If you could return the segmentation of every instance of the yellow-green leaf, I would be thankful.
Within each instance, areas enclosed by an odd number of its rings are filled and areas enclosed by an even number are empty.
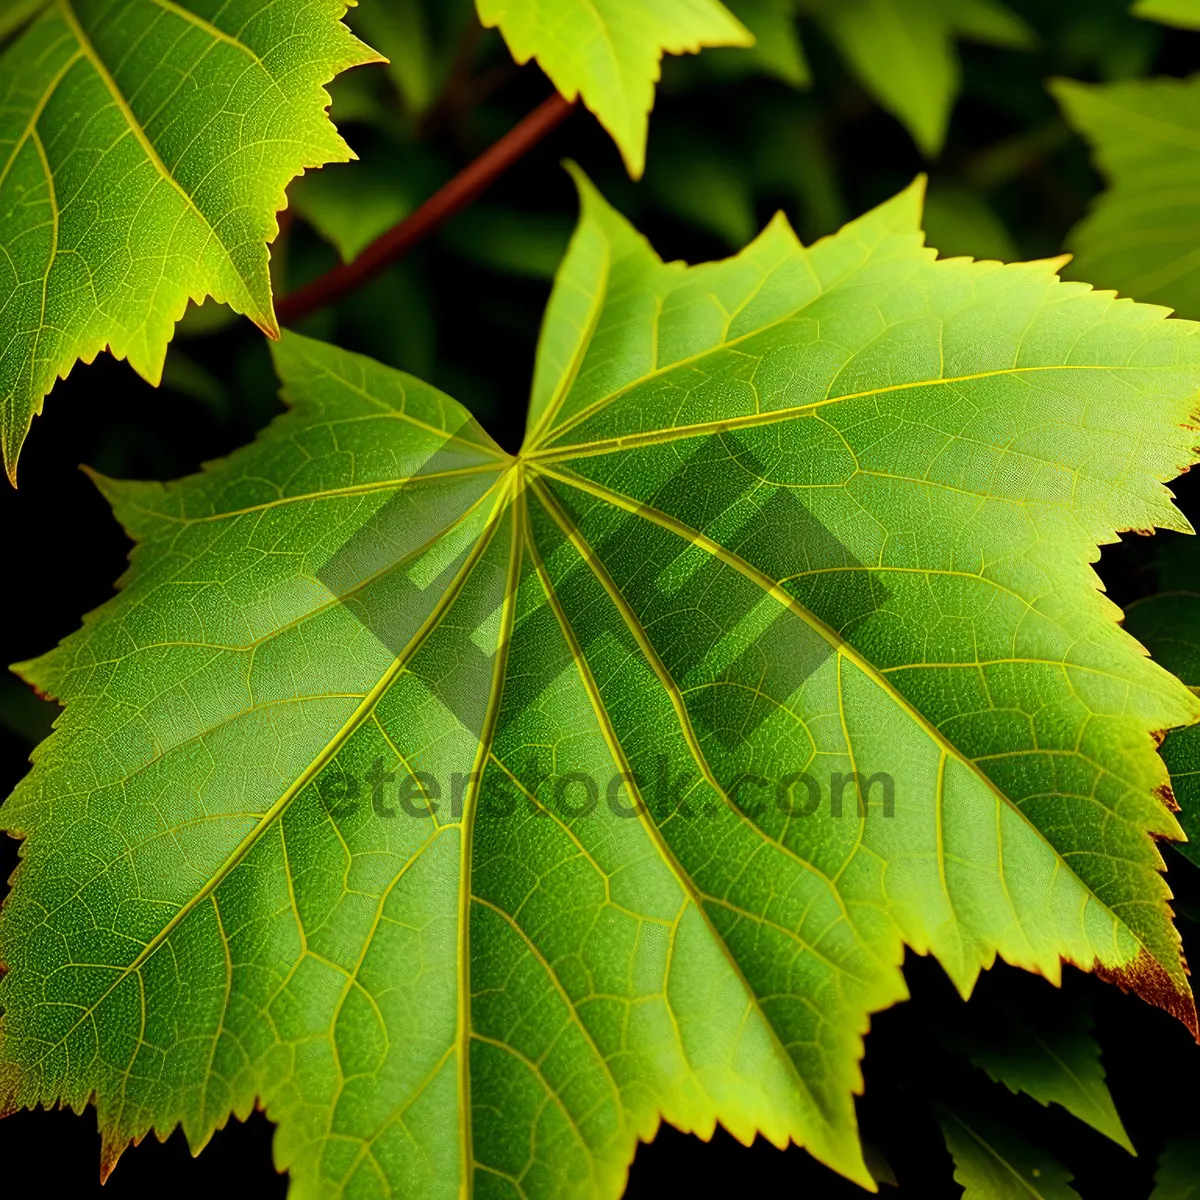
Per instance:
[[[189,300],[214,296],[276,335],[266,251],[289,179],[306,169],[350,156],[327,117],[324,84],[340,71],[375,57],[340,22],[347,0],[48,0],[40,17],[0,57],[0,318],[6,335],[0,351],[0,451],[11,480],[27,430],[56,379],[107,347],[155,384],[161,376],[168,341]]]
[[[666,262],[582,179],[583,214],[554,287],[538,352],[524,447],[505,453],[453,399],[407,374],[291,334],[275,346],[289,410],[252,445],[174,484],[100,481],[137,546],[119,593],[23,675],[66,707],[2,816],[24,840],[17,881],[0,914],[0,1107],[96,1103],[108,1165],[131,1140],[180,1125],[198,1149],[229,1116],[265,1106],[296,1197],[618,1196],[636,1146],[660,1126],[798,1144],[868,1187],[854,1109],[870,1015],[906,997],[905,948],[936,957],[964,996],[998,957],[1057,981],[1067,961],[1117,980],[1196,1026],[1154,837],[1178,837],[1151,732],[1197,719],[1200,702],[1120,629],[1090,565],[1120,529],[1185,526],[1162,483],[1196,458],[1191,417],[1200,380],[1200,327],[1055,277],[1055,264],[940,261],[922,243],[918,186],[806,249],[780,218],[734,258],[694,267]]]
[[[750,45],[754,38],[718,0],[477,0],[479,15],[485,26],[499,28],[515,60],[522,64],[535,57],[560,93],[572,100],[579,95],[617,142],[630,174],[638,179],[644,171],[648,121],[663,54],[695,53],[705,46]]]
[[[1135,16],[1186,29],[1200,29],[1200,0],[1138,0],[1132,7],[1131,11]]]

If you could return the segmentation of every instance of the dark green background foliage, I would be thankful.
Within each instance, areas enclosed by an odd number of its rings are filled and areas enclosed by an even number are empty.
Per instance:
[[[904,127],[872,100],[816,23],[800,23],[814,86],[804,91],[756,70],[731,49],[667,63],[652,118],[645,180],[632,184],[611,139],[582,109],[469,209],[368,287],[296,328],[418,375],[463,401],[505,448],[518,447],[539,322],[577,211],[576,193],[559,159],[572,157],[666,258],[699,262],[731,254],[783,208],[806,244],[900,191],[922,170],[930,174],[927,239],[945,253],[1021,260],[1057,255],[1104,186],[1082,139],[1068,127],[1045,81],[1054,76],[1098,83],[1200,71],[1200,35],[1136,20],[1124,0],[1010,0],[1039,39],[1031,50],[962,44],[963,83],[941,156],[929,163]],[[915,1000],[876,1017],[867,1044],[861,1127],[881,1176],[891,1170],[904,1197],[957,1196],[935,1106],[996,1121],[1055,1153],[1084,1197],[1148,1197],[1160,1153],[1174,1138],[1199,1134],[1195,1094],[1200,1052],[1169,1016],[1075,971],[1059,993],[1005,966],[988,973],[966,1008],[934,964],[918,961],[907,968]],[[105,503],[76,463],[122,478],[173,479],[245,443],[280,410],[264,337],[250,324],[210,305],[189,314],[173,341],[159,391],[105,355],[58,386],[25,445],[20,490],[0,489],[0,524],[6,541],[6,610],[0,655],[9,663],[39,655],[110,595],[128,548]],[[299,179],[271,259],[277,296],[313,279],[402,217],[549,93],[537,66],[515,67],[498,33],[480,30],[468,0],[426,0],[424,49],[362,8],[356,29],[394,64],[358,68],[333,84],[333,117],[361,161]],[[1016,1010],[1050,1027],[1093,1023],[1116,1104],[1139,1158],[1066,1114],[1010,1092],[972,1065],[958,1032]],[[628,1195],[650,1197],[693,1176],[702,1195],[746,1186],[830,1199],[864,1194],[798,1150],[742,1149],[721,1131],[708,1146],[667,1129],[635,1159]],[[270,1126],[257,1114],[244,1126],[232,1123],[194,1163],[181,1136],[126,1156],[104,1194],[284,1195],[287,1183],[270,1168]],[[82,1196],[95,1191],[96,1149],[91,1115],[19,1113],[0,1124],[0,1148],[7,1162],[36,1165],[51,1192]],[[0,783],[5,794],[24,775],[29,749],[46,734],[55,711],[7,675],[0,679]],[[1161,590],[1162,547],[1133,536],[1105,550],[1098,568],[1113,598],[1124,605]],[[1200,877],[1174,850],[1167,850],[1184,948],[1200,957]],[[1200,491],[1186,478],[1175,487],[1185,514],[1200,524]],[[15,844],[5,843],[2,877],[15,861]],[[353,189],[338,184],[342,172],[355,172]]]

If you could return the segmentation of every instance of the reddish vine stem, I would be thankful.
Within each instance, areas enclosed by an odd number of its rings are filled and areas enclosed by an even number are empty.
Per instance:
[[[280,324],[291,324],[339,300],[371,280],[470,203],[552,131],[572,112],[576,104],[555,93],[520,121],[514,128],[456,175],[412,213],[373,242],[353,261],[335,268],[277,302],[276,311]]]

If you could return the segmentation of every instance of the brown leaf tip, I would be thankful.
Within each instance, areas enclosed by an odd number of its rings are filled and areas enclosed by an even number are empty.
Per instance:
[[[105,1184],[115,1168],[121,1156],[130,1143],[128,1139],[109,1132],[103,1132],[100,1160],[100,1179],[101,1185]]]
[[[1193,996],[1187,988],[1169,975],[1165,968],[1144,949],[1130,963],[1112,966],[1097,961],[1092,968],[1097,977],[1162,1009],[1180,1021],[1200,1043],[1200,1028]]]

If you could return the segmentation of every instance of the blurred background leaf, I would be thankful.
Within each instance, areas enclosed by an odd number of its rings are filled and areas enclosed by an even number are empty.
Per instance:
[[[998,1005],[985,1000],[970,1006],[968,1015],[947,1035],[948,1043],[966,1054],[974,1065],[1014,1093],[1023,1093],[1044,1106],[1055,1103],[1130,1153],[1136,1153],[1109,1092],[1101,1059],[1101,1049],[1092,1034],[1092,1020],[1081,1004],[1064,1004],[1061,997],[1041,997],[1042,1003],[1026,1007],[1011,1003]]]
[[[1200,1192],[1200,1136],[1175,1140],[1170,1143],[1160,1160],[1155,1179],[1156,1185],[1150,1200],[1194,1200]]]
[[[962,186],[944,185],[935,182],[927,191],[924,226],[927,244],[937,249],[940,257],[968,256],[977,259],[991,259],[1008,262],[1019,256],[1014,240],[998,216],[978,193]]]
[[[1012,49],[1029,49],[1037,43],[1034,33],[1017,15],[993,0],[802,0],[806,10],[820,23],[871,94],[906,126],[924,156],[935,159],[943,148],[951,110],[961,84],[961,66],[955,43],[960,37]]]
[[[45,5],[46,0],[0,0],[0,42],[4,41],[21,28]]]
[[[1169,305],[1185,317],[1200,318],[1200,78],[1186,80],[1162,79],[1091,85],[1059,78],[1050,85],[1068,120],[1093,146],[1098,167],[1111,186],[1093,202],[1088,215],[1069,232],[1066,245],[1077,254],[1070,275],[1142,300]]]
[[[1200,0],[1135,0],[1132,10],[1135,16],[1187,29],[1200,29]]]
[[[963,1187],[963,1200],[1078,1200],[1078,1193],[1070,1185],[1072,1177],[1051,1154],[993,1121],[980,1120],[975,1116],[947,1110],[942,1113],[942,1129],[955,1166],[954,1177]]]
[[[359,255],[365,247],[409,214],[444,180],[435,160],[419,148],[389,138],[374,138],[368,149],[358,150],[359,160],[335,165],[339,168],[310,172],[297,179],[290,189],[290,211],[306,221],[337,250],[343,262],[349,262]]]
[[[811,83],[811,75],[800,37],[796,16],[796,0],[726,0],[726,5],[755,37],[754,45],[749,47],[714,48],[706,52],[698,61],[704,69],[711,70],[716,78],[732,78],[756,72],[772,76],[795,87],[808,87]]]

